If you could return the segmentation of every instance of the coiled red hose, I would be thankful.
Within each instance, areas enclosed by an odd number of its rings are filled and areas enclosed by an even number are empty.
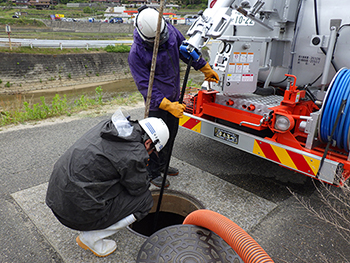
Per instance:
[[[196,210],[188,215],[184,220],[183,224],[188,224],[200,226],[208,229],[212,231],[222,238],[236,252],[245,263],[273,263],[273,261],[257,242],[247,233],[235,223],[224,216],[220,214],[213,211],[204,209],[199,209],[201,210]]]

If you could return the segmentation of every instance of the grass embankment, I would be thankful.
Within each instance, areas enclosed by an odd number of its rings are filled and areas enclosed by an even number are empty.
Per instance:
[[[11,38],[43,39],[47,39],[74,40],[105,40],[132,39],[131,34],[123,33],[118,33],[86,32],[81,32],[53,31],[44,24],[41,20],[30,18],[0,18],[0,29],[3,28],[4,30],[0,30],[0,38],[7,38],[8,36],[7,32],[5,31],[5,26],[8,25],[11,27]],[[64,22],[67,23],[75,23],[80,24],[85,22]]]
[[[27,30],[29,29],[15,28],[11,27],[12,32],[11,35],[11,39],[17,38],[32,39],[36,39],[59,40],[132,40],[131,34],[123,33],[109,33],[79,32],[63,32],[45,31],[47,30],[41,32],[37,29]],[[0,38],[8,38],[8,34],[4,30],[0,32]],[[1,24],[0,27],[1,29]]]
[[[4,110],[6,109],[0,110],[0,128],[12,124],[17,124],[24,123],[28,121],[41,120],[59,116],[71,116],[72,114],[87,110],[101,110],[104,105],[129,106],[144,100],[139,92],[132,93],[125,97],[125,95],[120,95],[110,100],[106,101],[103,100],[103,91],[100,86],[95,89],[95,96],[89,98],[87,95],[81,95],[81,97],[71,102],[68,101],[66,95],[62,97],[57,94],[55,96],[52,100],[52,102],[47,102],[44,97],[40,97],[41,103],[32,104],[27,101],[22,102],[18,99],[15,105],[11,105],[12,109]],[[0,106],[7,107],[1,101]]]
[[[66,32],[52,31],[52,29],[47,28],[45,24],[42,21],[34,19],[18,18],[19,19],[7,18],[0,18],[0,29],[3,28],[4,30],[0,30],[0,38],[7,38],[8,36],[7,32],[5,31],[5,25],[10,25],[11,29],[11,38],[39,39],[60,40],[118,40],[122,39],[124,40],[128,39],[132,40],[132,36],[127,33],[118,33],[88,32]],[[68,23],[85,23],[83,22],[65,22]]]
[[[20,18],[16,19],[10,18],[0,18],[0,26],[1,24],[3,26],[8,25],[16,27],[46,27],[46,26],[42,21],[35,19]]]
[[[20,47],[13,47],[11,51],[9,47],[0,47],[0,53],[9,53],[30,54],[38,54],[49,55],[70,54],[80,54],[89,53],[102,52],[106,52],[104,48],[91,48],[87,50],[85,49],[75,48],[73,49],[65,48],[61,50],[60,48],[40,48]]]
[[[11,36],[12,38],[47,39],[60,39],[65,40],[69,39],[82,40],[86,39],[95,40],[113,40],[121,38],[130,37],[128,34],[104,33],[92,32],[88,33],[74,32],[54,32],[48,29],[44,23],[40,20],[50,20],[50,15],[62,14],[67,18],[73,18],[82,20],[86,20],[90,17],[94,17],[101,20],[104,16],[104,12],[107,7],[100,5],[91,9],[92,13],[86,13],[83,11],[84,7],[68,7],[65,5],[58,5],[51,9],[36,10],[32,8],[22,9],[12,8],[0,9],[0,28],[5,28],[5,25],[10,25],[12,31]],[[5,30],[0,30],[0,37],[4,38],[8,36]],[[23,13],[17,18],[12,18],[16,11]],[[81,22],[66,22],[69,23],[83,23]]]
[[[71,49],[69,48],[65,48],[61,50],[60,48],[41,48],[19,47],[13,47],[11,51],[9,47],[0,47],[0,52],[7,53],[12,53],[33,54],[58,55],[61,54],[82,54],[86,53],[107,52],[124,53],[128,53],[130,50],[130,46],[125,45],[121,44],[121,45],[112,46],[110,45],[104,48],[91,48],[87,50],[83,48],[75,48]]]
[[[38,10],[34,8],[28,8],[24,9],[18,8],[10,8],[10,7],[0,10],[0,16],[4,18],[8,18],[13,20],[17,20],[21,18],[26,19],[50,19],[50,15],[63,14],[67,18],[74,18],[81,19],[93,16],[100,16],[102,17],[106,8],[103,4],[92,8],[90,13],[83,11],[84,7],[68,7],[62,4],[60,4],[55,6],[51,9],[46,9]],[[15,12],[21,12],[20,18],[12,18],[13,15],[15,15]]]
[[[132,106],[144,100],[140,92],[135,92],[128,94],[122,94],[112,98],[113,99],[103,99],[103,90],[99,85],[95,90],[95,94],[92,96],[85,94],[69,102],[66,95],[61,96],[57,94],[54,96],[51,102],[46,101],[45,97],[40,97],[40,103],[32,103],[26,100],[22,102],[22,96],[19,96],[15,103],[11,105],[7,105],[2,101],[0,101],[0,128],[11,124],[18,124],[36,120],[42,120],[54,117],[63,116],[70,116],[81,111],[92,110],[100,111],[102,107],[107,105],[114,106]],[[193,95],[200,90],[200,86],[192,82],[192,79],[189,79],[187,87],[186,94],[191,94]]]

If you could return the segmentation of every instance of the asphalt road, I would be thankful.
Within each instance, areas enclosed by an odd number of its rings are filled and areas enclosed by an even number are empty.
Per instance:
[[[275,203],[278,206],[248,232],[265,250],[275,262],[347,262],[350,258],[350,250],[348,245],[332,227],[318,220],[304,209],[295,198],[290,191],[309,202],[311,206],[318,208],[323,206],[315,190],[315,187],[310,178],[285,169],[259,158],[181,128],[177,137],[174,147],[173,154],[176,158],[221,178],[252,193]],[[0,132],[0,225],[0,262],[37,262],[63,262],[60,256],[40,232],[26,214],[11,196],[11,194],[47,182],[55,162],[61,154],[91,127],[111,114],[97,117],[86,117],[66,122],[60,121],[53,122],[48,125],[28,125],[21,129]],[[128,111],[133,119],[143,119],[143,108],[138,108]],[[186,175],[181,175],[180,180],[186,180]]]

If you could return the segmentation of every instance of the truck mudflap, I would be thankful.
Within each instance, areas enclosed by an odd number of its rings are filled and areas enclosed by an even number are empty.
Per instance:
[[[294,148],[266,139],[229,127],[186,113],[180,120],[180,126],[220,142],[268,160],[287,168],[317,179],[326,183],[338,186],[347,179],[348,171],[344,171],[344,164],[340,162],[325,158],[321,164],[323,157],[309,152]]]

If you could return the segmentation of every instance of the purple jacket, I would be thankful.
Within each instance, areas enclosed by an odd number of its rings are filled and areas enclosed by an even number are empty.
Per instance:
[[[158,110],[159,105],[163,99],[165,97],[173,102],[178,101],[180,93],[180,71],[179,58],[186,63],[188,63],[188,59],[181,55],[179,51],[179,48],[185,38],[174,26],[167,24],[168,27],[169,37],[168,41],[160,46],[158,51],[156,68],[155,69],[155,75],[153,84],[151,101],[150,106],[150,111]],[[148,86],[152,61],[153,47],[148,46],[139,35],[136,29],[134,31],[134,40],[128,58],[129,66],[134,80],[145,101],[147,97]],[[207,63],[202,57],[199,61],[191,63],[195,70],[202,68]]]

